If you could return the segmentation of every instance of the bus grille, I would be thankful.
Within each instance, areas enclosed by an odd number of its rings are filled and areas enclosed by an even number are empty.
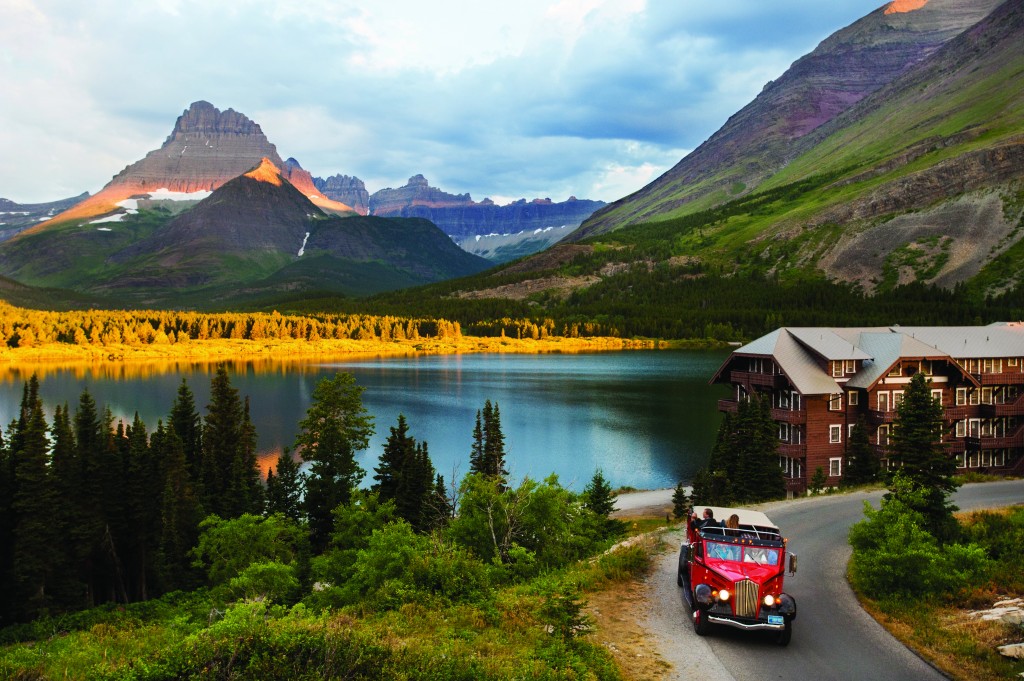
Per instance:
[[[735,582],[735,616],[742,617],[754,618],[756,615],[759,591],[758,585],[753,581],[749,579]]]

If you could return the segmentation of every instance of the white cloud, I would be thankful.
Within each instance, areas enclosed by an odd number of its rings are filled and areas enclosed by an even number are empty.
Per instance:
[[[178,114],[194,100],[205,99],[222,109],[233,108],[258,121],[283,157],[294,156],[315,175],[346,174],[362,177],[370,190],[401,185],[418,171],[447,191],[484,196],[615,199],[677,162],[682,151],[696,146],[796,59],[829,34],[874,9],[879,0],[847,0],[810,4],[793,0],[698,3],[657,0],[528,0],[501,6],[464,0],[354,2],[325,0],[284,3],[273,0],[161,0],[134,4],[124,0],[7,0],[0,4],[0,60],[4,105],[0,110],[0,154],[9,161],[0,168],[0,196],[23,202],[51,200],[99,189],[111,176],[162,143]]]

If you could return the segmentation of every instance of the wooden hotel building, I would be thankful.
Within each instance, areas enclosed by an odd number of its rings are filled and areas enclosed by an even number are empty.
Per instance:
[[[970,470],[995,474],[1024,474],[1024,323],[1001,323],[988,326],[954,327],[780,328],[734,351],[710,382],[732,385],[732,396],[719,402],[719,411],[734,412],[739,402],[755,392],[771,400],[772,415],[778,427],[780,461],[790,494],[804,494],[818,466],[827,474],[827,486],[837,486],[842,480],[846,449],[853,426],[862,418],[883,467],[887,466],[886,447],[895,412],[911,376],[921,371],[931,380],[932,394],[944,407],[946,429],[943,438],[961,473]]]

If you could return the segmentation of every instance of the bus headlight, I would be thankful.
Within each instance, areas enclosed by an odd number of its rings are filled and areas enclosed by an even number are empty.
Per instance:
[[[773,607],[776,601],[775,597],[771,594],[769,594],[764,597],[763,602],[765,606],[769,607]]]

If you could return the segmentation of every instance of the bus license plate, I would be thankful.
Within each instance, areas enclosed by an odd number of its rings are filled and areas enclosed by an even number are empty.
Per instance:
[[[784,624],[784,617],[780,615],[768,615],[768,624]]]

